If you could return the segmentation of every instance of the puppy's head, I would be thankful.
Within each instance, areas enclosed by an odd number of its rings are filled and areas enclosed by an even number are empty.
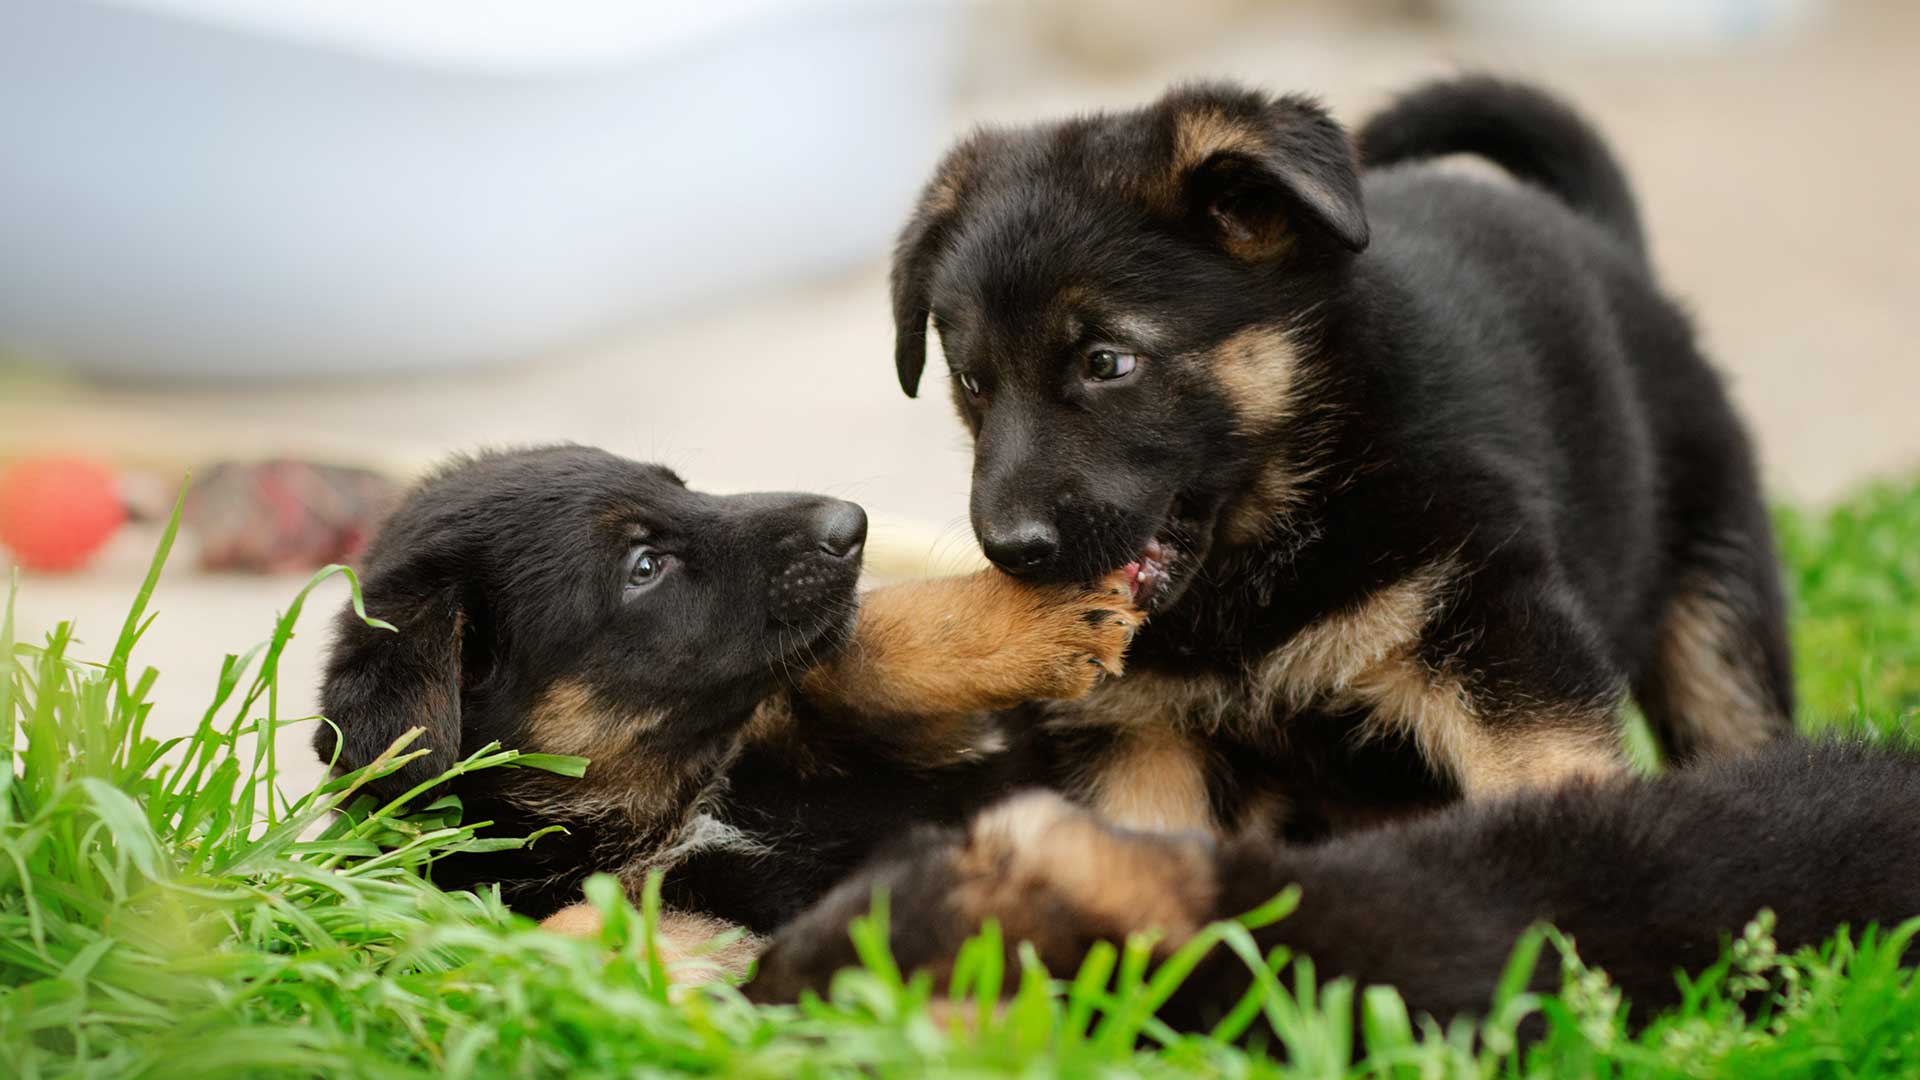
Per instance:
[[[342,769],[366,765],[407,729],[422,725],[429,754],[381,782],[389,795],[431,778],[489,740],[517,749],[590,757],[584,788],[639,810],[673,798],[688,778],[725,757],[755,708],[780,682],[838,646],[850,629],[867,520],[858,506],[824,497],[787,494],[716,496],[691,491],[669,470],[570,445],[487,455],[455,463],[416,488],[385,526],[368,553],[363,581],[366,610],[398,627],[397,634],[371,627],[343,611],[322,688],[324,712],[342,732],[322,725],[315,749]],[[486,784],[548,783],[535,774],[493,771]]]
[[[1231,542],[1252,538],[1241,504],[1252,497],[1284,501],[1285,479],[1257,476],[1261,463],[1284,457],[1300,420],[1302,333],[1368,236],[1352,146],[1345,132],[1315,103],[1223,86],[1178,89],[1146,109],[1013,131],[984,131],[963,143],[942,163],[900,241],[893,272],[897,370],[903,389],[914,395],[923,372],[929,323],[940,334],[959,411],[976,438],[972,522],[988,558],[1009,571],[1048,580],[1086,580],[1125,566],[1140,603],[1151,610],[1173,604],[1220,532]]]

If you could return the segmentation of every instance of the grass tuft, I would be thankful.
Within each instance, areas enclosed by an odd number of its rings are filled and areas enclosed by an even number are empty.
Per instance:
[[[854,931],[864,967],[842,973],[827,999],[756,1009],[729,986],[673,989],[647,948],[659,911],[657,880],[634,907],[610,878],[595,878],[587,895],[608,917],[597,943],[545,935],[487,893],[442,893],[421,872],[448,852],[525,844],[463,819],[457,799],[426,799],[430,784],[383,803],[364,786],[421,755],[410,733],[377,762],[300,794],[281,790],[271,736],[285,724],[325,722],[279,715],[277,664],[311,591],[338,575],[358,601],[358,582],[340,566],[315,574],[258,646],[225,659],[210,702],[190,736],[158,741],[144,733],[157,673],[133,663],[140,639],[156,625],[148,605],[174,534],[170,525],[110,655],[98,662],[78,658],[64,623],[36,644],[15,641],[12,588],[0,621],[0,1073],[20,1077],[522,1077],[696,1074],[756,1077],[987,1075],[1490,1077],[1911,1075],[1920,1071],[1920,988],[1900,961],[1920,922],[1841,935],[1819,948],[1781,956],[1765,913],[1732,941],[1720,963],[1686,982],[1683,1005],[1630,1034],[1631,1003],[1579,959],[1574,943],[1544,926],[1523,937],[1483,1021],[1442,1026],[1409,1012],[1393,990],[1319,978],[1308,958],[1259,951],[1248,929],[1287,916],[1297,896],[1290,890],[1240,920],[1215,926],[1156,965],[1146,939],[1094,950],[1080,971],[1052,978],[1027,955],[1009,971],[993,925],[964,950],[947,987],[901,973],[887,954],[885,897]],[[1920,706],[1920,484],[1878,486],[1829,513],[1781,513],[1807,724],[1904,738]],[[1231,950],[1256,976],[1247,995],[1211,1033],[1178,1034],[1152,1014],[1209,949]],[[532,766],[577,776],[585,762],[486,746],[452,770]],[[1559,993],[1529,993],[1530,976],[1540,963],[1560,966]],[[1532,1018],[1546,1037],[1521,1051],[1514,1033]],[[1272,1027],[1273,1044],[1236,1047],[1238,1037]]]

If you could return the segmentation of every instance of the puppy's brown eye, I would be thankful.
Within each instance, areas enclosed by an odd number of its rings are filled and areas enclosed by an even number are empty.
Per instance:
[[[979,381],[970,373],[956,373],[956,379],[968,395],[976,398],[982,395]]]
[[[1134,371],[1138,361],[1138,354],[1109,349],[1096,349],[1089,353],[1087,359],[1087,378],[1096,381],[1111,381],[1125,377]]]
[[[667,559],[664,555],[643,547],[635,550],[629,557],[627,577],[625,588],[629,594],[647,588],[656,583],[665,572],[667,565]]]

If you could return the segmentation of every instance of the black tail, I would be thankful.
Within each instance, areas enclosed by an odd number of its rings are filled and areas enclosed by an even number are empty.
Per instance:
[[[1637,208],[1624,173],[1598,133],[1566,104],[1536,88],[1487,76],[1466,76],[1429,83],[1404,95],[1361,127],[1357,139],[1363,163],[1371,168],[1465,152],[1486,158],[1518,179],[1541,186],[1581,214],[1603,225],[1644,256],[1644,243]]]

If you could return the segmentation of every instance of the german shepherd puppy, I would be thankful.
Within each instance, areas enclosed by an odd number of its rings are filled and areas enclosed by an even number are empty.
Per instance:
[[[1184,87],[1139,110],[972,135],[938,166],[898,244],[892,279],[898,380],[910,396],[922,380],[930,324],[943,348],[953,400],[976,443],[970,518],[987,557],[1033,582],[1093,581],[1119,567],[1151,620],[1133,647],[1130,677],[1049,713],[1083,745],[1070,786],[1122,823],[1177,829],[1281,821],[1309,833],[1369,808],[1486,795],[1619,768],[1617,710],[1631,691],[1674,760],[1752,749],[1791,730],[1792,690],[1778,570],[1748,440],[1681,309],[1656,284],[1628,183],[1600,138],[1566,106],[1532,88],[1474,76],[1418,88],[1363,126],[1356,142],[1315,101],[1217,83]],[[1512,182],[1435,166],[1455,153],[1489,158]]]
[[[1890,926],[1920,914],[1920,754],[1853,744],[1810,745],[1784,741],[1739,758],[1707,762],[1651,780],[1613,779],[1454,805],[1436,813],[1312,845],[1289,846],[1256,836],[1218,844],[1205,835],[1137,832],[1117,828],[1051,794],[1019,795],[963,828],[924,828],[908,836],[775,937],[747,990],[759,1001],[792,1000],[804,989],[824,991],[833,972],[858,963],[846,930],[880,887],[889,894],[892,951],[904,970],[930,970],[941,985],[960,944],[989,917],[999,920],[1013,965],[1016,942],[1031,942],[1053,975],[1070,978],[1094,941],[1122,942],[1132,932],[1158,932],[1157,952],[1164,956],[1207,923],[1248,913],[1291,884],[1302,888],[1295,913],[1255,933],[1263,953],[1281,945],[1313,959],[1319,975],[1397,987],[1412,1012],[1447,1020],[1486,1011],[1517,937],[1532,924],[1547,921],[1572,936],[1585,963],[1605,969],[1642,1021],[1680,998],[1676,971],[1697,972],[1716,962],[1728,936],[1765,908],[1776,913],[1775,939],[1785,952],[1819,942],[1843,927]],[[1234,1006],[1251,981],[1246,965],[1228,949],[1216,947],[1163,1010],[1161,1018],[1179,1027],[1204,1030]],[[1535,973],[1535,989],[1558,989],[1558,971],[1550,963]]]
[[[985,712],[1032,699],[1082,696],[1119,665],[1138,617],[1119,581],[1101,588],[1029,584],[996,572],[877,589],[856,599],[867,518],[856,504],[808,494],[709,495],[689,490],[673,472],[580,446],[557,446],[459,459],[419,485],[388,521],[369,550],[363,578],[366,610],[399,628],[388,633],[343,610],[326,670],[316,752],[340,770],[370,764],[407,730],[421,726],[429,753],[374,785],[388,797],[430,780],[489,740],[517,749],[591,758],[581,780],[528,769],[491,769],[459,777],[451,786],[470,820],[490,820],[504,836],[564,825],[526,850],[450,856],[435,866],[435,878],[450,888],[497,881],[512,908],[539,917],[574,899],[586,874],[610,870],[637,886],[651,870],[665,870],[664,897],[692,941],[712,936],[715,918],[759,932],[778,926],[854,868],[882,836],[913,821],[957,821],[1010,788],[1035,782],[1032,742]]]

